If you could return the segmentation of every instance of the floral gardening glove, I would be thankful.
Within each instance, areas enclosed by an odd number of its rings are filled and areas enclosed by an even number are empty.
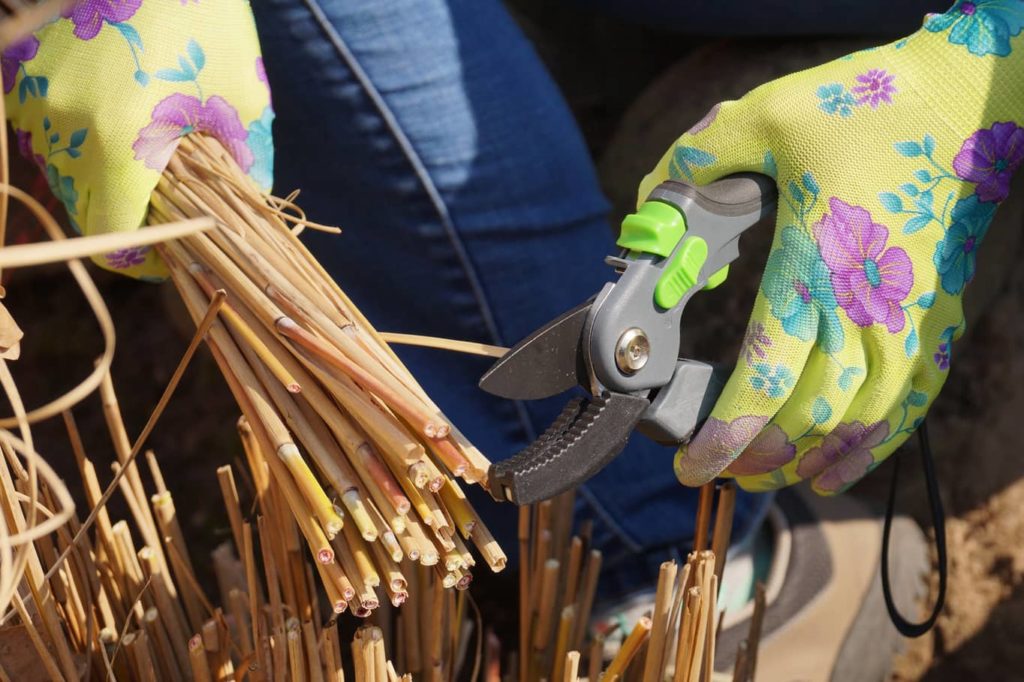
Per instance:
[[[199,2],[157,0],[81,0],[59,18],[2,53],[2,74],[7,110],[22,152],[42,169],[54,194],[64,205],[74,227],[85,234],[137,229],[143,222],[152,191],[182,136],[197,130],[215,136],[255,180],[269,189],[273,157],[270,97],[251,11],[244,0],[203,0]],[[140,278],[159,278],[165,273],[151,246],[120,250],[95,259],[100,266]]]
[[[641,199],[665,178],[680,178],[702,184],[738,171],[759,171],[775,177],[779,190],[777,230],[737,366],[706,424],[676,456],[676,475],[685,485],[699,485],[724,472],[749,490],[773,489],[811,478],[818,493],[841,492],[877,466],[916,430],[947,377],[953,342],[964,332],[962,293],[975,274],[977,253],[999,202],[1007,196],[1010,179],[1024,159],[1024,0],[959,1],[948,13],[926,17],[923,28],[909,38],[785,77],[718,106],[674,144],[640,186]]]

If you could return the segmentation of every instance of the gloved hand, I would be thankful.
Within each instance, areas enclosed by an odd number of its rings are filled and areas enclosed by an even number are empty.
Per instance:
[[[250,7],[244,0],[184,1],[90,0],[78,3],[64,15],[2,53],[2,74],[7,110],[21,151],[44,171],[54,194],[63,202],[73,225],[85,234],[137,229],[144,221],[151,192],[181,137],[197,130],[215,136],[259,184],[270,188],[273,155],[270,98]],[[150,246],[123,250],[94,259],[101,266],[140,278],[162,277],[163,269]]]
[[[961,294],[976,272],[976,256],[998,203],[1006,197],[1011,176],[1024,160],[1024,2],[1017,0],[959,1],[948,13],[926,17],[923,28],[909,38],[791,75],[758,88],[737,101],[722,103],[671,147],[640,187],[641,200],[665,178],[682,178],[701,185],[736,171],[762,172],[775,177],[780,192],[775,237],[737,366],[708,421],[676,458],[676,476],[686,485],[699,485],[720,474],[733,476],[748,490],[774,489],[810,478],[819,494],[843,491],[889,456],[918,426],[946,379],[954,341],[964,330]]]

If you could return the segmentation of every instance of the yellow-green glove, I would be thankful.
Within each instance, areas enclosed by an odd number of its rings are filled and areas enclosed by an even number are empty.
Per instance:
[[[723,103],[678,140],[641,184],[640,198],[666,177],[681,178],[703,184],[736,171],[758,171],[776,177],[780,195],[775,237],[738,364],[709,420],[675,460],[676,475],[685,485],[699,485],[724,472],[750,490],[773,489],[811,478],[818,493],[841,492],[874,468],[916,429],[946,379],[954,340],[963,333],[962,292],[975,273],[976,256],[998,203],[1007,196],[1010,179],[1024,158],[1024,2],[1018,0],[961,1],[945,14],[927,16],[922,29],[905,40],[855,54],[766,84],[737,101]]]
[[[256,181],[270,188],[273,155],[270,98],[250,7],[244,0],[205,0],[196,3],[165,0],[83,0],[28,38],[2,52],[2,73],[7,111],[23,153],[40,166],[57,198],[63,203],[74,226],[85,234],[136,229],[142,224],[153,188],[182,136],[195,130],[216,136]],[[101,266],[140,278],[161,278],[164,269],[149,246],[122,250],[95,259]]]

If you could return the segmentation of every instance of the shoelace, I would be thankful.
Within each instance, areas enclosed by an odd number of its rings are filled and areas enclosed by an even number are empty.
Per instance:
[[[919,446],[935,536],[935,543],[938,561],[939,586],[937,595],[930,615],[926,620],[916,623],[906,620],[900,612],[893,599],[889,571],[889,558],[890,534],[894,510],[900,463],[900,455],[894,456],[894,466],[883,529],[881,561],[881,575],[884,600],[891,620],[899,632],[906,637],[918,637],[930,631],[934,626],[943,607],[946,593],[948,571],[944,511],[933,460],[926,424],[923,421],[918,430]]]

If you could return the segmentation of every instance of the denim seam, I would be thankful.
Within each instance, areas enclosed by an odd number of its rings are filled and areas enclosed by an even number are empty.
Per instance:
[[[606,524],[613,535],[617,536],[622,543],[632,552],[637,553],[643,550],[642,546],[614,520],[606,508],[597,499],[586,484],[579,487],[579,493],[591,507],[596,515]]]
[[[455,228],[445,203],[413,145],[403,132],[395,116],[380,93],[373,85],[369,77],[343,39],[335,29],[319,4],[318,0],[304,0],[305,4],[339,56],[353,73],[363,91],[370,99],[412,168],[429,199],[467,277],[481,316],[493,343],[500,345],[504,344],[477,273]],[[515,407],[520,423],[530,441],[536,437],[536,432],[522,402],[515,400]]]
[[[681,550],[685,547],[683,543],[673,542],[663,542],[645,548],[639,558],[645,560],[652,555],[664,555],[664,560],[675,560],[683,564],[686,553]],[[602,562],[602,568],[609,571],[613,571],[624,562],[638,559],[638,553],[625,548],[614,553],[606,552]],[[662,561],[659,556],[658,563]]]

